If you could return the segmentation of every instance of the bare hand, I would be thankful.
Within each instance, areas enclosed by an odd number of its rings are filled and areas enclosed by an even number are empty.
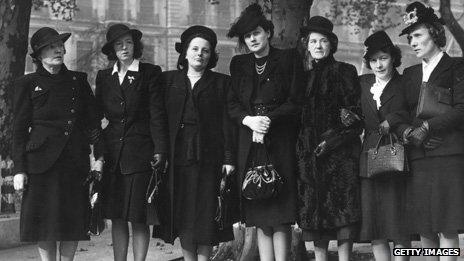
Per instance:
[[[247,126],[252,130],[261,133],[267,133],[271,123],[271,120],[266,116],[247,116],[243,119],[242,123]]]
[[[24,173],[18,173],[14,175],[13,184],[14,182],[14,189],[18,191],[23,190],[27,184],[27,175]]]

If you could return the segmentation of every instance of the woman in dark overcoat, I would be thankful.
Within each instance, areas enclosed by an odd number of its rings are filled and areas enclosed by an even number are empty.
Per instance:
[[[150,237],[149,230],[149,225],[153,225],[147,219],[147,204],[146,195],[152,172],[151,160],[155,162],[153,168],[164,167],[167,154],[167,125],[164,107],[162,87],[158,83],[161,72],[161,67],[140,61],[142,50],[141,40],[142,34],[139,30],[131,29],[122,24],[116,24],[109,27],[106,36],[107,41],[101,50],[110,61],[115,61],[114,66],[98,72],[96,82],[96,97],[102,117],[108,119],[108,124],[103,133],[104,146],[105,150],[102,201],[104,208],[104,218],[111,219],[112,225],[114,260],[126,260],[129,240],[128,221],[132,229],[134,260],[145,260]]]
[[[404,70],[403,81],[407,103],[407,109],[411,116],[410,127],[403,128],[401,132],[410,144],[409,152],[410,168],[412,176],[408,185],[408,211],[409,231],[414,234],[420,234],[423,247],[459,247],[458,234],[464,227],[464,160],[464,130],[463,126],[464,118],[464,64],[462,60],[451,58],[442,49],[446,44],[445,30],[443,26],[443,21],[436,16],[433,9],[415,1],[406,8],[407,13],[405,22],[408,26],[402,31],[401,35],[407,34],[410,47],[415,51],[417,57],[422,59],[422,64],[414,65]],[[432,88],[432,86],[449,90],[452,98],[448,100],[439,98],[441,102],[450,103],[450,108],[447,112],[430,117],[417,117],[416,113],[421,88]],[[456,260],[455,256],[445,260]]]
[[[406,102],[403,93],[403,86],[401,82],[401,76],[395,68],[401,65],[401,52],[399,47],[395,46],[387,34],[383,31],[378,31],[367,38],[364,43],[367,49],[364,57],[364,61],[367,68],[373,71],[373,74],[365,74],[360,77],[360,81],[362,94],[361,99],[362,113],[364,117],[364,138],[360,162],[362,219],[359,240],[371,242],[375,260],[390,260],[391,253],[388,241],[393,241],[394,247],[399,248],[410,247],[410,240],[406,231],[406,186],[408,179],[407,173],[373,178],[367,178],[367,151],[376,147],[380,138],[383,137],[380,146],[389,144],[388,134],[394,134],[401,137],[396,131],[402,125],[407,123],[409,118],[408,113],[404,108]],[[408,257],[398,256],[394,260],[408,260]]]
[[[241,202],[243,213],[243,218],[247,226],[257,226],[257,231],[260,260],[287,260],[290,246],[290,225],[296,221],[296,164],[295,150],[297,117],[299,112],[298,99],[300,95],[303,71],[302,63],[296,50],[282,50],[271,47],[270,40],[273,35],[273,23],[267,20],[258,4],[252,4],[243,11],[240,17],[229,31],[228,37],[239,37],[239,44],[245,46],[251,53],[234,56],[230,64],[230,70],[232,78],[232,86],[228,101],[229,113],[239,126],[238,136],[238,166],[239,184],[241,184],[248,168],[252,168],[252,161],[256,166],[266,164],[265,148],[268,150],[271,162],[284,181],[283,187],[275,197],[265,200],[249,200],[242,197]]]
[[[39,253],[42,260],[56,260],[57,248],[61,260],[73,260],[79,240],[89,240],[88,232],[90,205],[88,199],[88,186],[83,185],[90,168],[89,156],[90,152],[90,133],[97,133],[101,131],[99,119],[94,97],[85,73],[68,70],[63,62],[65,51],[64,42],[70,37],[70,33],[59,34],[55,29],[43,27],[34,33],[30,41],[32,51],[31,56],[37,67],[36,72],[21,77],[15,81],[14,99],[13,148],[14,172],[14,187],[18,190],[24,189],[22,201],[20,223],[20,240],[24,242],[38,242]],[[99,152],[95,150],[95,156],[99,156]]]
[[[182,34],[180,43],[176,43],[176,51],[180,54],[178,59],[177,70],[163,72],[163,85],[165,89],[165,104],[168,117],[170,154],[169,159],[169,174],[161,192],[164,204],[160,227],[155,232],[155,236],[160,237],[171,244],[179,236],[184,257],[186,261],[201,260],[209,260],[213,245],[233,239],[232,224],[220,231],[218,224],[215,220],[218,201],[220,181],[223,175],[231,175],[234,169],[234,126],[230,120],[226,110],[226,97],[230,82],[229,76],[211,71],[216,65],[218,58],[216,51],[217,37],[212,29],[198,25],[187,28]]]
[[[314,16],[309,20],[308,25],[302,29],[308,49],[308,57],[312,60],[311,64],[312,69],[307,72],[307,79],[297,145],[297,151],[300,180],[298,187],[299,199],[299,217],[298,224],[303,230],[303,240],[308,241],[314,241],[316,260],[326,260],[329,240],[338,240],[339,252],[339,260],[348,260],[351,252],[352,242],[357,236],[359,222],[361,217],[359,191],[359,165],[360,141],[359,136],[362,130],[362,126],[359,115],[360,87],[356,69],[353,65],[336,61],[333,56],[337,49],[338,38],[332,31],[334,25],[326,18],[319,16]]]

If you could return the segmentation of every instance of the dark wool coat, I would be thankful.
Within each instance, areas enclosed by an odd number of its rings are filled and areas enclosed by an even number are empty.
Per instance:
[[[96,80],[96,97],[99,108],[102,114],[110,122],[103,132],[105,152],[105,164],[113,173],[119,165],[122,174],[129,174],[151,170],[150,162],[155,153],[167,153],[167,127],[163,96],[163,89],[158,83],[161,70],[159,66],[146,63],[139,63],[139,72],[128,71],[121,85],[117,73],[111,74],[113,67],[98,72]],[[134,77],[133,81],[128,80],[130,76]]]
[[[302,93],[303,75],[303,68],[301,60],[296,50],[283,50],[271,48],[267,62],[266,68],[261,77],[260,87],[266,91],[266,99],[273,101],[269,105],[276,108],[265,115],[271,119],[271,125],[269,131],[266,135],[270,157],[277,171],[285,179],[285,185],[279,196],[271,201],[267,205],[262,202],[258,202],[259,212],[257,216],[262,216],[261,220],[253,220],[261,225],[275,225],[294,222],[296,217],[296,164],[295,149],[297,118],[300,112],[299,101]],[[246,169],[252,142],[252,131],[249,127],[242,124],[243,118],[248,115],[254,115],[251,104],[253,94],[256,90],[255,82],[255,69],[254,54],[250,54],[233,56],[230,66],[230,70],[232,78],[232,87],[228,99],[229,114],[239,126],[238,135],[238,184],[242,184]]]
[[[314,64],[314,68],[307,73],[307,86],[304,98],[303,109],[300,121],[300,127],[297,144],[299,175],[303,177],[298,184],[299,202],[299,224],[302,229],[323,231],[337,229],[360,221],[360,209],[358,169],[360,146],[359,136],[361,129],[356,123],[343,137],[343,144],[327,155],[316,158],[314,152],[317,145],[322,142],[321,135],[329,129],[344,129],[340,119],[340,108],[348,108],[360,115],[359,105],[361,92],[356,68],[352,65],[337,61],[331,56],[319,62]]]
[[[96,109],[95,99],[88,83],[86,74],[69,70],[63,65],[62,69],[58,75],[52,75],[40,65],[36,72],[21,77],[15,81],[14,99],[13,148],[14,173],[23,172],[28,174],[43,173],[52,167],[61,154],[63,149],[68,142],[72,144],[72,154],[77,165],[85,170],[89,169],[90,142],[88,132],[92,130],[100,129],[99,115]]]
[[[235,165],[235,155],[234,125],[227,115],[226,106],[226,97],[230,83],[230,76],[206,70],[193,91],[195,105],[198,112],[200,144],[199,171],[198,189],[196,195],[196,203],[199,207],[195,217],[195,237],[202,239],[205,234],[218,229],[214,221],[217,205],[217,198],[219,191],[219,183],[222,176],[221,169],[223,164]],[[162,83],[165,89],[165,106],[168,117],[169,135],[169,174],[162,187],[161,193],[160,220],[162,224],[154,229],[154,236],[159,237],[168,242],[172,243],[179,233],[174,214],[176,209],[174,195],[178,195],[177,190],[179,181],[175,180],[174,169],[174,159],[177,135],[180,129],[187,94],[188,80],[185,69],[173,71],[163,72]],[[222,241],[221,237],[213,241]]]
[[[443,57],[433,71],[429,78],[428,83],[443,88],[447,88],[451,90],[453,94],[453,109],[446,113],[427,120],[431,131],[430,137],[434,136],[443,138],[444,142],[439,147],[432,150],[425,150],[422,146],[418,147],[410,146],[408,155],[410,160],[431,156],[444,156],[458,154],[464,154],[464,129],[463,127],[464,121],[464,61],[460,58],[451,58],[445,53]],[[420,88],[422,81],[422,65],[418,64],[405,69],[403,75],[404,94],[407,100],[407,110],[410,115],[410,124],[414,126],[420,126],[425,119],[420,119],[415,116],[419,98]],[[399,130],[401,133],[408,125],[402,125]]]

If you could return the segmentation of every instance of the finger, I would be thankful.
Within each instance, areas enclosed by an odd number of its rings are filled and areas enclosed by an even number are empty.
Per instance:
[[[222,173],[226,173],[227,175],[227,167],[228,166],[224,165],[222,167]]]

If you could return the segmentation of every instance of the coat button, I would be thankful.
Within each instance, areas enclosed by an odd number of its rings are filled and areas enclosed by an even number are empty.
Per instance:
[[[123,141],[123,137],[122,137],[118,140]]]
[[[70,110],[71,113],[75,113],[75,110],[73,109]]]
[[[125,119],[121,119],[121,123],[125,123]]]
[[[125,102],[123,101],[120,103],[122,107],[123,105],[124,107]]]
[[[72,101],[76,100],[75,99],[75,97],[72,97]]]
[[[180,125],[181,130],[182,129],[186,126],[182,123]]]
[[[67,132],[66,130],[64,133],[65,136],[68,136],[69,134],[68,130]]]
[[[73,121],[69,120],[67,122],[69,125],[73,123],[71,122]]]
[[[73,80],[76,80],[76,78],[77,77],[73,76]]]

